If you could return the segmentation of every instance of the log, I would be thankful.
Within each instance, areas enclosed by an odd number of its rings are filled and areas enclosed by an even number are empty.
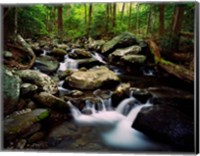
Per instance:
[[[17,40],[23,47],[27,53],[27,55],[31,56],[31,60],[29,64],[28,66],[27,64],[27,69],[31,68],[32,67],[34,63],[36,58],[35,54],[32,49],[30,45],[25,41],[21,35],[17,35]]]
[[[154,41],[150,40],[148,40],[148,44],[151,52],[154,56],[155,63],[167,72],[186,82],[191,83],[193,83],[194,79],[194,73],[193,71],[186,68],[180,65],[178,65],[169,61],[166,60],[162,58],[158,47]]]

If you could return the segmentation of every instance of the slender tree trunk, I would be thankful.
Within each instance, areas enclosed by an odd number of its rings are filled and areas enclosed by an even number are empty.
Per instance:
[[[67,13],[67,17],[70,17],[71,15],[71,5],[69,4],[66,5]]]
[[[173,41],[172,42],[171,49],[177,51],[179,50],[179,34],[181,30],[182,23],[182,19],[184,14],[184,7],[183,5],[180,5],[176,6],[176,7],[174,11],[172,25],[172,33],[171,31]]]
[[[14,34],[15,38],[14,36],[15,40],[16,40],[17,35],[18,31],[18,12],[16,7],[15,6],[14,17]]]
[[[118,4],[114,3],[113,4],[113,17],[112,24],[113,28],[116,27],[116,8],[117,6],[116,5]]]
[[[8,32],[8,15],[7,17],[9,9],[5,7],[3,9],[3,50],[7,50],[7,46]]]
[[[87,4],[84,4],[84,8],[85,18],[85,28],[87,28]]]
[[[63,30],[63,25],[62,12],[62,5],[59,5],[58,8],[58,18],[57,23],[58,21],[57,25],[58,23],[57,27],[58,25],[58,35],[60,36],[62,34]]]
[[[132,7],[132,3],[130,1],[129,11],[128,24],[128,30],[132,29],[131,28],[131,21]]]
[[[147,36],[150,32],[151,34],[151,21],[152,9],[150,4],[149,9],[148,20],[147,24],[148,22],[147,27]]]
[[[123,3],[122,8],[120,20],[123,21],[124,12],[125,8],[125,3]]]
[[[159,22],[159,35],[160,37],[164,35],[164,11],[165,5],[163,4],[161,4],[159,8],[160,9]]]
[[[136,5],[137,19],[136,26],[137,34],[141,33],[140,32],[140,28],[139,30],[140,25],[139,14],[139,4]]]
[[[90,28],[91,29],[92,20],[92,16],[93,8],[92,3],[89,4],[89,8],[88,21],[88,29],[87,34],[89,37],[90,34],[90,30],[91,32]]]
[[[109,29],[109,3],[107,3],[106,6],[106,33],[108,33]]]

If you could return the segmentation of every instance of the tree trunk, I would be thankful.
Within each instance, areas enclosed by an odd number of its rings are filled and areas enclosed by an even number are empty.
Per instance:
[[[31,60],[29,64],[28,66],[27,64],[27,69],[32,67],[34,63],[36,58],[35,54],[30,46],[22,37],[23,36],[17,35],[17,40],[23,47],[26,51],[27,53],[27,55],[31,56]]]
[[[129,11],[128,24],[128,30],[132,29],[131,28],[131,21],[132,7],[132,3],[130,1]]]
[[[148,21],[147,24],[148,22],[147,27],[147,36],[150,32],[151,34],[151,18],[152,12],[151,3],[149,7]]]
[[[62,12],[62,5],[59,5],[57,9],[58,9],[58,18],[57,23],[58,21],[57,25],[58,23],[58,35],[60,36],[62,34],[63,30],[63,25]]]
[[[8,32],[8,15],[7,17],[9,9],[5,7],[3,9],[3,50],[7,50],[7,46]]]
[[[159,8],[160,9],[159,22],[159,35],[160,37],[164,35],[164,11],[165,5],[163,4],[161,4]]]
[[[116,26],[116,9],[117,5],[116,7],[117,4],[115,3],[113,3],[113,16],[112,25],[114,29]]]
[[[124,12],[125,8],[125,4],[124,2],[122,6],[121,16],[120,19],[122,23],[123,20]]]
[[[182,19],[184,14],[184,6],[182,5],[177,5],[174,11],[172,24],[172,28],[171,35],[173,40],[172,41],[171,49],[177,51],[179,50],[179,34],[181,30],[182,23]]]
[[[109,3],[107,3],[106,6],[106,33],[108,33],[109,29]]]
[[[137,34],[140,34],[140,27],[139,29],[140,25],[139,14],[140,14],[139,11],[139,4],[136,4],[136,8],[137,16],[136,26]]]
[[[17,36],[18,30],[18,12],[16,7],[15,6],[14,13],[14,35],[15,41]]]
[[[90,35],[91,31],[90,33],[91,29],[92,17],[93,8],[92,3],[89,4],[89,8],[88,21],[88,28],[87,35],[90,36]]]
[[[148,43],[150,49],[152,54],[154,55],[154,59],[156,64],[157,64],[163,69],[170,74],[173,75],[182,80],[189,83],[193,83],[194,81],[194,73],[191,68],[191,70],[189,70],[184,67],[180,65],[178,65],[169,61],[166,60],[161,57],[159,49],[155,42],[151,40],[149,40]]]
[[[85,15],[85,28],[87,28],[87,4],[84,4],[84,9],[85,13],[84,11]]]

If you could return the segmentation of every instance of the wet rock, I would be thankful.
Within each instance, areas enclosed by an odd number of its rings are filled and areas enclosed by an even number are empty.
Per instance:
[[[105,42],[104,40],[94,40],[91,38],[89,38],[89,40],[88,49],[96,51],[101,51],[102,46],[106,43]]]
[[[27,141],[28,140],[22,139],[18,141],[16,148],[19,149],[24,149],[25,145],[26,147]]]
[[[152,96],[151,102],[157,105],[167,105],[173,107],[186,114],[192,117],[194,116],[194,96],[192,93],[180,90],[167,87],[158,87],[160,88],[154,87],[150,87],[149,89],[148,87],[148,92],[152,94],[153,98]]]
[[[66,111],[66,110],[70,109],[69,108],[65,101],[49,93],[45,92],[42,92],[34,96],[34,99],[39,103],[49,107],[53,109],[57,109]]]
[[[58,77],[60,80],[64,80],[66,77],[70,76],[73,72],[73,70],[68,69],[64,71],[59,71],[58,73]]]
[[[133,45],[137,45],[137,41],[135,37],[132,33],[128,32],[126,32],[122,34],[113,38],[113,39],[105,43],[102,48],[102,52],[103,54],[108,53],[115,50],[117,48],[122,48],[127,47]]]
[[[32,110],[38,107],[33,101],[31,101],[27,104],[27,108],[32,109]]]
[[[48,56],[39,56],[41,57],[37,57],[35,61],[34,66],[42,72],[48,74],[50,74],[54,72],[58,69],[59,65],[59,63],[55,58]]]
[[[42,53],[42,49],[40,47],[38,42],[34,43],[30,44],[30,45],[36,56],[38,56]]]
[[[74,97],[82,96],[84,93],[82,91],[78,90],[73,90],[70,92],[70,96],[71,95]]]
[[[137,54],[141,51],[141,47],[137,45],[133,45],[135,46],[131,46],[126,48],[117,49],[109,55],[109,61],[112,62],[116,63],[116,61],[120,61],[121,57],[122,57],[128,54],[132,54],[136,55]]]
[[[98,68],[92,68],[86,71],[79,71],[75,72],[70,76],[66,79],[67,83],[73,88],[75,88],[85,90],[93,90],[98,88],[99,87],[106,86],[108,87],[113,86],[119,83],[120,80],[117,75],[106,67],[102,66]]]
[[[36,123],[34,124],[33,124],[29,130],[21,136],[23,137],[21,138],[25,138],[32,135],[40,130],[42,126],[41,123]]]
[[[51,53],[51,55],[59,57],[63,57],[67,54],[66,50],[64,50],[60,48],[54,48]]]
[[[15,109],[18,101],[19,100],[20,90],[20,86],[21,80],[18,76],[13,74],[10,70],[4,67],[3,67],[2,71],[3,77],[2,90],[3,90],[4,112],[5,115],[8,114],[12,113]]]
[[[69,56],[69,57],[74,59],[78,59],[91,58],[92,56],[90,52],[85,50],[86,49],[73,49],[73,51],[67,55]]]
[[[38,88],[37,85],[36,85],[29,83],[23,83],[20,88],[20,91],[21,95],[26,95],[26,94],[35,92]]]
[[[25,82],[29,82],[37,85],[39,88],[40,89],[49,93],[54,94],[58,92],[57,84],[56,83],[52,78],[45,74],[38,71],[32,70],[21,70],[17,72],[17,73],[21,79]]]
[[[6,140],[9,140],[11,137],[12,139],[18,135],[21,135],[28,131],[34,123],[40,122],[39,121],[44,119],[49,116],[49,111],[46,109],[36,109],[32,111],[31,110],[27,111],[25,111],[17,112],[11,115],[6,117],[4,120],[4,135]]]
[[[69,46],[67,44],[61,43],[63,44],[57,44],[56,47],[60,49],[67,50],[65,49],[69,49]]]
[[[38,133],[33,134],[28,140],[29,143],[33,143],[39,141],[43,139],[45,135],[43,132],[36,132]]]
[[[132,63],[130,64],[135,63],[141,64],[144,63],[144,62],[146,59],[147,58],[143,55],[138,55],[128,54],[124,56],[121,58],[121,61],[128,63]]]
[[[125,98],[127,98],[130,96],[127,94],[131,86],[130,83],[121,83],[115,90],[113,93],[112,98],[112,104],[115,108],[120,102],[121,101]]]
[[[76,59],[76,61],[78,65],[79,68],[85,67],[86,68],[93,68],[91,67],[102,65],[103,63],[98,61],[97,59],[93,58],[87,58],[83,59]]]
[[[152,96],[148,91],[147,89],[134,88],[130,88],[131,95],[134,97],[142,103],[146,103],[149,98],[150,100],[150,96],[151,98]]]
[[[194,124],[193,120],[184,114],[177,110],[171,107],[158,105],[154,105],[156,106],[145,107],[147,108],[142,108],[137,117],[136,118],[135,122],[133,123],[132,127],[148,135],[151,137],[159,139],[164,142],[168,142],[187,151],[193,151],[194,145]]]

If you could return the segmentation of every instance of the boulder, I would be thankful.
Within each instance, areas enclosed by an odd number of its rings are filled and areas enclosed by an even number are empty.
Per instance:
[[[159,105],[155,105],[155,106],[146,107],[142,108],[137,117],[135,121],[132,125],[132,127],[142,132],[151,137],[159,139],[159,140],[167,143],[171,143],[171,144],[183,149],[183,150],[192,151],[194,150],[194,123],[192,118],[190,118],[184,114],[177,110],[171,107],[163,106]]]
[[[39,56],[41,57],[37,57],[35,61],[34,66],[42,72],[47,73],[45,74],[50,74],[54,72],[58,69],[59,65],[59,63],[55,58],[48,56]]]
[[[120,35],[115,37],[111,40],[107,42],[103,45],[101,53],[102,52],[104,54],[108,53],[112,51],[113,51],[118,48],[122,48],[127,47],[133,45],[137,45],[137,41],[135,37],[132,33],[128,32],[125,32]]]
[[[2,87],[3,91],[3,95],[4,111],[4,115],[12,113],[15,109],[17,105],[17,103],[19,99],[20,92],[20,88],[21,78],[20,80],[19,76],[15,75],[8,69],[4,67],[3,68],[3,73],[2,71],[3,79]]]
[[[122,61],[126,63],[136,64],[134,63],[139,64],[145,63],[144,62],[146,59],[147,58],[143,55],[138,55],[128,54],[124,56],[121,58],[121,62]]]
[[[49,93],[45,92],[41,92],[41,93],[35,95],[34,98],[36,101],[37,102],[44,105],[49,107],[53,109],[68,110],[68,106],[65,101]]]
[[[89,39],[88,49],[96,51],[100,51],[102,47],[105,43],[105,41],[103,40],[94,40],[90,38]]]
[[[69,57],[74,59],[78,59],[91,58],[92,56],[90,52],[85,50],[86,49],[80,49],[76,48],[78,49],[73,49],[73,51],[68,54]]]
[[[131,47],[117,49],[109,55],[109,61],[112,62],[120,61],[120,58],[128,54],[137,54],[141,51],[141,47],[137,45],[133,45],[135,46],[129,46]]]
[[[60,48],[54,48],[51,53],[51,55],[59,57],[63,57],[67,54],[66,50],[64,50]]]
[[[20,88],[21,95],[27,95],[27,94],[35,92],[38,88],[37,85],[36,85],[29,83],[23,83]]]
[[[29,109],[25,110],[23,110],[19,112],[16,112],[12,114],[11,115],[6,117],[3,122],[4,122],[4,138],[7,140],[11,140],[9,139],[14,138],[18,135],[21,135],[27,132],[32,126],[33,125],[41,120],[42,120],[48,117],[49,115],[49,110],[45,109],[36,109],[32,111]]]
[[[103,86],[109,85],[106,87],[110,87],[119,83],[120,80],[118,76],[113,72],[106,67],[105,66],[101,66],[97,68],[92,68],[86,71],[79,71],[75,72],[66,79],[67,83],[73,88],[85,90],[93,90]]]
[[[49,93],[54,94],[58,92],[57,84],[56,83],[52,78],[45,74],[38,71],[32,70],[21,70],[16,72],[23,81],[26,82],[36,84],[39,88],[40,89]]]

